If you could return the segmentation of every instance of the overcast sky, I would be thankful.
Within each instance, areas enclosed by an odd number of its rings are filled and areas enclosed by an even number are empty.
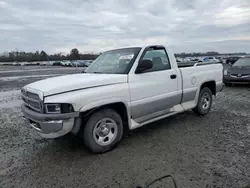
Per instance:
[[[250,52],[250,0],[0,0],[0,52],[9,51],[15,49],[29,51],[44,50],[48,53],[61,52],[67,53],[74,47],[78,48],[80,52],[98,52],[118,47],[136,46],[152,44],[166,44],[171,46],[175,52],[215,51],[224,52]]]

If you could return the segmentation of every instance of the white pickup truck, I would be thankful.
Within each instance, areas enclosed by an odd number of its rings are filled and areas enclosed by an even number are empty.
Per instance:
[[[84,73],[51,78],[32,83],[22,88],[21,93],[24,102],[21,107],[24,114],[25,121],[44,138],[53,138],[60,137],[68,133],[80,135],[83,139],[86,146],[93,152],[99,153],[108,151],[115,147],[123,136],[125,130],[131,130],[172,115],[188,110],[193,109],[198,115],[205,115],[210,111],[213,97],[223,89],[222,72],[222,64],[207,64],[203,63],[192,66],[178,68],[175,57],[168,47],[157,45],[154,46],[140,47],[117,49],[105,52],[101,55],[88,67]]]

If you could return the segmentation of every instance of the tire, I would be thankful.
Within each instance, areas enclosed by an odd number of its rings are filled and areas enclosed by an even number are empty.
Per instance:
[[[212,106],[213,96],[212,98],[212,93],[210,89],[206,87],[202,88],[200,92],[198,101],[197,106],[192,110],[199,115],[205,116],[204,115],[208,114]]]
[[[109,151],[113,149],[117,146],[123,135],[123,124],[121,116],[115,111],[107,108],[108,109],[103,109],[98,111],[91,115],[89,119],[88,119],[83,131],[83,135],[84,142],[88,149],[89,149],[94,153],[103,153]]]

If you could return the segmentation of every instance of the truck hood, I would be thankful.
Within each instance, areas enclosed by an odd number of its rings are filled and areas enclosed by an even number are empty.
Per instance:
[[[82,89],[100,86],[127,82],[127,75],[125,74],[91,74],[84,73],[80,74],[75,74],[69,75],[50,78],[32,83],[24,87],[27,88],[31,88],[33,89],[42,91],[44,96],[53,95],[58,94],[64,92],[68,92],[74,90]]]

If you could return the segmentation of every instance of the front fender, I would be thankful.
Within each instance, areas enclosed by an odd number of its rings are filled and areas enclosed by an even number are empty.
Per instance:
[[[131,118],[130,111],[130,107],[128,105],[127,101],[125,101],[120,98],[113,98],[111,99],[99,100],[85,105],[81,107],[79,111],[82,112],[83,112],[96,108],[107,105],[117,103],[123,103],[126,108],[127,115],[128,119],[128,125],[130,129],[131,125],[131,121],[130,116]]]
[[[98,107],[114,103],[122,102],[126,107],[128,111],[129,108],[128,107],[127,101],[125,101],[119,98],[111,98],[113,99],[98,100],[85,105],[81,107],[79,111],[82,112]]]

